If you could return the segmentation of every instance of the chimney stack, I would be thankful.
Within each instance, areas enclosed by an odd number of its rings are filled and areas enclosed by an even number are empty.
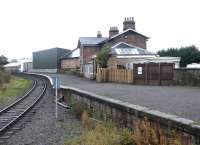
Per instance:
[[[123,24],[123,29],[124,31],[130,28],[134,30],[135,30],[135,24],[134,17],[125,17]]]
[[[101,31],[97,31],[97,38],[102,38],[102,36]]]
[[[116,27],[110,27],[109,34],[109,38],[119,33],[118,27],[114,26]]]

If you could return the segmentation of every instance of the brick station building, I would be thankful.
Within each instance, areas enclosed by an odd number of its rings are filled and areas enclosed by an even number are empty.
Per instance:
[[[179,67],[180,58],[176,57],[160,57],[156,54],[148,51],[147,50],[146,44],[149,38],[149,37],[146,36],[136,31],[135,26],[135,22],[133,17],[128,17],[130,18],[125,18],[123,24],[123,31],[119,33],[119,31],[118,27],[110,27],[109,33],[109,37],[102,37],[102,35],[100,31],[97,32],[97,36],[95,37],[80,37],[78,41],[77,49],[81,50],[80,51],[80,55],[79,58],[75,59],[69,59],[69,57],[65,59],[65,58],[61,60],[61,64],[73,64],[73,60],[75,65],[76,64],[78,59],[80,63],[80,72],[84,77],[92,79],[95,78],[96,70],[95,58],[102,48],[106,47],[110,48],[110,58],[108,61],[108,67],[119,68],[133,69],[133,64],[136,63],[144,63],[151,62],[158,63],[162,62],[167,63],[175,63],[175,67]],[[66,68],[66,65],[62,65],[61,68]]]

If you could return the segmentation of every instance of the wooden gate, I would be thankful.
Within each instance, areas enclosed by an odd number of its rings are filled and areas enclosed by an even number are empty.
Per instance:
[[[146,75],[146,65],[144,64],[134,64],[134,68],[133,66],[134,70],[133,68],[134,76],[134,83],[137,84],[145,84],[146,78],[148,78],[144,75]]]
[[[172,84],[174,79],[174,64],[170,63],[150,63],[146,64],[134,64],[134,80],[135,84],[142,84],[159,85]]]

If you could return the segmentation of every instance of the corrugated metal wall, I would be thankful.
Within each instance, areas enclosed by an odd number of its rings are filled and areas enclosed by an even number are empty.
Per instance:
[[[59,59],[64,55],[70,51],[70,50],[58,48],[54,48],[50,49],[40,51],[34,52],[33,53],[33,69],[59,69],[60,67]]]

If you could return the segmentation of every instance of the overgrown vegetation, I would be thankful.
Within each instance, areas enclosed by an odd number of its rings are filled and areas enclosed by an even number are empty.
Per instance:
[[[66,74],[71,75],[80,76],[80,69],[78,68],[76,69],[64,69],[60,70],[61,75],[62,74]]]
[[[181,57],[180,66],[182,67],[186,67],[187,64],[196,63],[200,63],[200,52],[196,46],[192,45],[193,46],[189,46],[178,48],[170,48],[166,50],[162,50],[158,51],[158,54],[161,56],[168,56],[177,57]]]
[[[166,136],[161,130],[162,129],[155,129],[152,125],[146,118],[136,121],[133,126],[134,130],[126,128],[123,128],[117,125],[117,124],[99,121],[93,118],[92,119],[94,113],[90,112],[88,113],[86,105],[83,103],[78,102],[71,97],[69,101],[71,104],[73,112],[75,113],[77,117],[81,118],[83,126],[85,127],[85,131],[82,134],[82,135],[66,141],[64,145],[182,145],[181,142],[181,138],[179,134],[173,130],[170,136]],[[103,115],[99,115],[97,116],[101,116]]]
[[[74,100],[72,99],[70,99],[70,103],[72,112],[74,113],[76,117],[80,119],[81,117],[81,116],[86,108],[85,104],[82,103]]]
[[[5,92],[7,87],[7,85],[6,84],[10,82],[11,76],[9,72],[7,72],[4,70],[0,68],[0,90],[1,92]]]
[[[4,104],[10,101],[12,101],[12,99],[13,99],[17,96],[21,96],[25,91],[25,90],[29,88],[31,84],[31,81],[29,80],[18,77],[10,76],[10,75],[6,77],[10,77],[9,81],[7,82],[4,81],[2,88],[1,86],[0,95],[0,104]],[[5,77],[5,72],[3,76]],[[0,78],[2,79],[2,75]]]
[[[173,131],[171,133],[169,137],[167,139],[166,134],[163,133],[161,129],[156,130],[156,129],[152,127],[151,123],[146,119],[148,118],[144,118],[143,120],[138,121],[134,127],[135,131],[133,133],[132,137],[134,144],[135,145],[182,145],[181,141],[181,137],[180,136],[177,132]]]
[[[128,131],[130,130],[123,128],[125,129],[120,128],[113,124],[109,123],[98,123],[90,118],[84,110],[84,112],[82,116],[82,121],[85,128],[86,128],[84,133],[80,136],[72,139],[71,140],[67,140],[65,144],[63,145],[132,145],[133,143],[133,141],[131,139],[131,131]]]
[[[110,50],[108,47],[103,47],[105,48],[102,48],[100,52],[97,54],[96,61],[97,65],[101,68],[106,68],[107,66],[107,62],[109,58],[109,54]]]
[[[8,62],[7,58],[5,56],[1,55],[0,58],[0,70],[3,66],[4,65],[8,63]]]

